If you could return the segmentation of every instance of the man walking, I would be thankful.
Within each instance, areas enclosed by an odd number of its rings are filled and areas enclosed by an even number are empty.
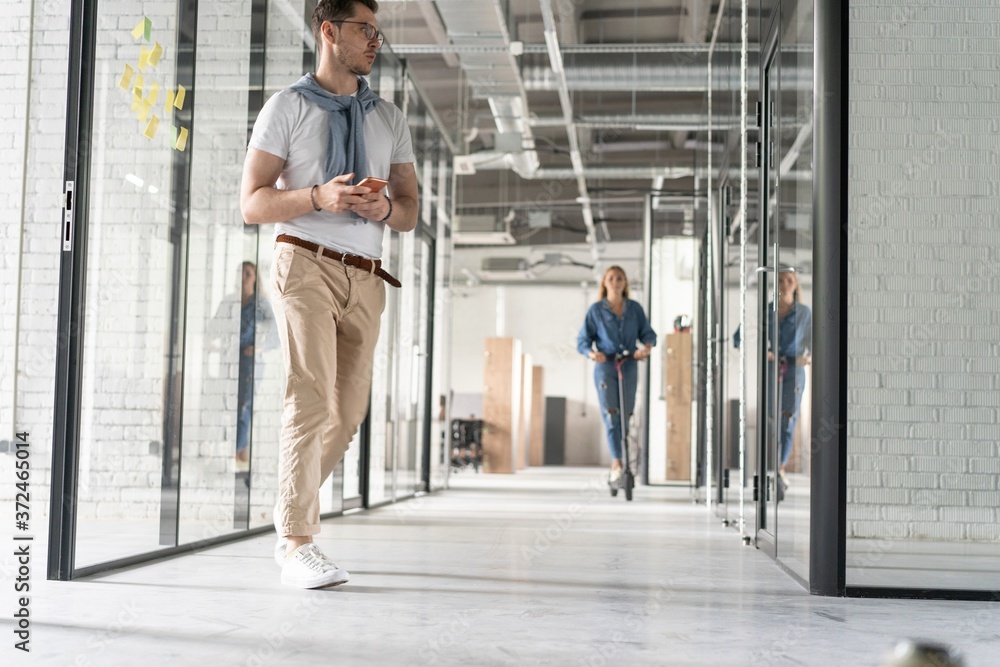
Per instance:
[[[399,288],[399,282],[380,268],[384,227],[405,233],[416,227],[418,191],[410,136],[405,118],[398,108],[374,94],[362,77],[369,74],[383,39],[375,19],[379,4],[374,0],[319,0],[311,22],[319,54],[318,70],[270,98],[261,110],[249,143],[241,190],[241,210],[247,224],[275,223],[276,252],[272,268],[273,290],[282,321],[279,329],[287,374],[280,440],[278,501],[274,511],[278,539],[274,555],[282,568],[282,583],[305,588],[320,588],[345,583],[349,576],[312,543],[312,536],[319,533],[319,489],[347,449],[368,408],[374,349],[385,302],[385,281]],[[388,193],[356,185],[367,176],[388,180]]]

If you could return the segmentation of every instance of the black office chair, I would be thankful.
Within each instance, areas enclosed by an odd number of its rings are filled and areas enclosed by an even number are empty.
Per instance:
[[[476,419],[453,419],[451,423],[451,469],[456,472],[471,466],[478,473],[482,463],[482,420]]]

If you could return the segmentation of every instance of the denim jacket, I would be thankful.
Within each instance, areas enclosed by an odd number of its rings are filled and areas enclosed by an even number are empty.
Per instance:
[[[650,325],[641,305],[635,301],[626,298],[621,318],[615,314],[605,298],[595,303],[588,309],[583,326],[578,336],[577,350],[587,356],[596,342],[596,349],[610,358],[618,353],[627,351],[631,354],[636,351],[636,340],[640,341],[644,344],[655,345],[657,337]]]

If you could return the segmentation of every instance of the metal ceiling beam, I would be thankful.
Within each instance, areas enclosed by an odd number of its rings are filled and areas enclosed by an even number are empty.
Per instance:
[[[673,54],[699,56],[708,54],[708,44],[679,44],[673,43],[653,44],[615,43],[613,44],[561,44],[561,51],[564,55],[587,54],[605,55],[616,54]],[[390,44],[393,53],[401,55],[426,55],[476,53],[500,53],[509,51],[510,47],[501,45],[479,44]],[[538,55],[547,54],[547,46],[543,44],[523,44],[520,48],[522,53]],[[725,52],[734,53],[739,52],[739,44],[717,44],[714,51],[718,53]],[[800,51],[795,44],[781,47],[783,52]]]
[[[417,3],[418,8],[422,15],[429,31],[431,35],[439,45],[448,45],[447,31],[436,8],[434,3],[429,0],[422,0]],[[442,52],[442,56],[448,66],[452,68],[459,67],[460,64],[458,59],[454,53]]]
[[[699,0],[683,0],[682,4],[683,12],[679,28],[679,42],[686,44],[704,44],[708,35],[708,18],[710,11],[710,3]],[[679,128],[673,132],[673,142],[676,147],[681,147],[687,139],[688,132],[687,128]],[[707,69],[707,57],[706,59],[706,71]]]
[[[521,75],[526,90],[558,91],[563,79],[570,91],[600,91],[703,92],[707,90],[707,54],[690,59],[656,54],[640,57],[624,54],[608,55],[582,55],[566,60],[562,76],[555,75],[546,63],[536,60],[522,64]],[[814,86],[812,65],[798,66],[790,62],[782,67],[782,85],[784,90],[811,91]],[[714,90],[739,90],[739,71],[730,67],[730,58],[715,56],[713,60]],[[756,58],[752,56],[747,73],[748,85],[752,88],[757,85],[759,75]]]
[[[692,113],[690,114],[585,114],[576,118],[575,122],[578,127],[603,128],[623,128],[641,130],[663,131],[681,129],[696,131],[707,130],[709,121],[708,115],[704,113]],[[529,124],[533,127],[563,127],[564,121],[563,116],[542,116],[529,119]],[[714,127],[736,127],[739,121],[737,117],[728,115],[721,117],[717,116],[712,119]]]
[[[584,166],[573,117],[573,108],[565,75],[554,13],[550,0],[540,0],[546,42],[550,63],[550,70],[554,76],[567,131],[572,167],[572,176],[576,181],[581,203],[581,212],[591,246],[592,256],[596,263],[600,259],[594,223],[594,217],[584,171]]]

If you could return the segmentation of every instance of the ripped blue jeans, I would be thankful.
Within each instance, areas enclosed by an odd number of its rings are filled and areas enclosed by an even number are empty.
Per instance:
[[[620,417],[620,399],[618,389],[618,378],[613,359],[606,362],[595,364],[594,377],[603,418],[611,459],[622,460],[622,421]],[[638,376],[637,362],[630,360],[625,363],[623,370],[625,411],[626,417],[623,432],[628,433],[628,422],[634,410]]]

